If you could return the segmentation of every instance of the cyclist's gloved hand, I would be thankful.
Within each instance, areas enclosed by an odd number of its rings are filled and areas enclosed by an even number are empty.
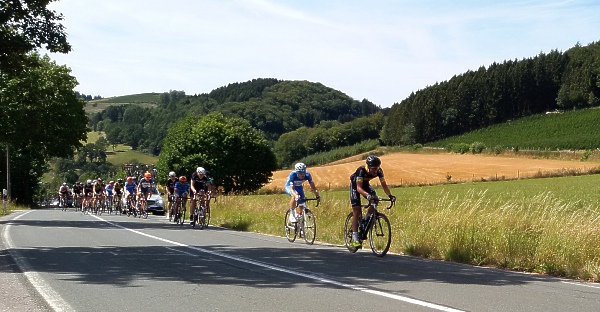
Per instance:
[[[316,197],[317,201],[320,201],[321,199],[320,195],[317,195]]]
[[[370,194],[367,196],[367,200],[370,201],[376,201],[378,199],[376,194]]]
[[[390,195],[389,194],[389,198],[390,200],[395,202],[396,200],[396,196]]]
[[[295,197],[295,201],[298,202],[300,199],[300,195],[296,195]]]

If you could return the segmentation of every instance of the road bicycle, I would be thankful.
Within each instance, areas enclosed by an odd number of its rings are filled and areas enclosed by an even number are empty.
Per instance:
[[[194,195],[195,207],[192,213],[192,220],[191,224],[194,228],[197,224],[201,230],[208,226],[210,222],[210,209],[209,202],[214,197],[216,202],[216,197],[212,196],[212,192],[200,190]]]
[[[122,208],[122,194],[118,193],[119,194],[115,194],[113,200],[113,205],[115,212],[115,214],[120,214],[121,216],[124,212]]]
[[[307,202],[310,201],[317,201],[316,208],[320,202],[320,198],[305,198],[297,201],[295,210],[301,213],[295,213],[295,216],[291,215],[291,211],[288,207],[284,219],[284,229],[285,235],[289,242],[294,242],[298,236],[299,237],[303,238],[307,244],[312,245],[316,237],[317,226],[316,225],[316,219],[313,213],[308,207]]]
[[[172,206],[172,210],[171,215],[173,215],[173,222],[177,224],[183,225],[185,222],[185,218],[186,208],[185,201],[189,198],[185,197],[177,197]]]
[[[134,195],[130,194],[127,195],[126,203],[126,207],[123,207],[125,208],[127,217],[133,215],[133,217],[137,217],[138,212],[137,209],[137,205],[136,200]]]
[[[364,209],[368,209],[369,207],[373,207],[373,213],[362,218],[362,208],[359,218],[358,231],[361,242],[368,239],[372,251],[376,256],[381,257],[385,256],[389,249],[391,244],[391,227],[390,222],[386,215],[378,211],[378,203],[384,201],[391,202],[387,209],[391,209],[395,204],[395,198],[390,199],[379,199],[371,200],[368,204],[360,205]],[[352,228],[352,221],[353,213],[351,212],[347,217],[344,226],[344,238],[345,244],[350,252],[355,253],[360,247],[352,247],[351,245],[353,237]]]

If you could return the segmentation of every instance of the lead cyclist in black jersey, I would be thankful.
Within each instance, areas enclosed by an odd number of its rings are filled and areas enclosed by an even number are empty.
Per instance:
[[[380,166],[382,161],[375,155],[369,155],[366,159],[366,166],[359,166],[356,170],[350,177],[350,199],[353,211],[352,222],[352,235],[353,237],[351,247],[358,248],[362,247],[358,232],[358,220],[361,213],[361,195],[369,201],[377,199],[377,195],[374,189],[370,186],[369,181],[375,178],[379,178],[382,188],[391,200],[395,201],[396,198],[391,193],[385,180],[383,171]],[[373,213],[373,208],[369,207],[367,211],[367,215]]]

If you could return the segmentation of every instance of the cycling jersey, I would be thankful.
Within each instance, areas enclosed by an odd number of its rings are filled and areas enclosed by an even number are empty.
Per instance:
[[[116,182],[114,186],[114,190],[117,195],[120,195],[122,191],[122,190],[124,187],[123,183]]]
[[[111,186],[109,183],[107,186],[106,184],[105,190],[109,196],[112,196],[113,194],[114,186]]]
[[[97,193],[103,193],[105,186],[103,183],[97,182],[98,183],[94,184],[94,192]]]
[[[203,176],[205,177],[200,178],[197,172],[194,172],[191,177],[191,182],[193,186],[196,191],[202,190],[207,191],[209,190],[208,186],[210,183],[210,181],[206,175]]]
[[[147,178],[149,179],[144,178],[140,180],[139,183],[140,190],[142,194],[146,194],[151,192],[151,190],[153,183],[154,183],[152,178]]]
[[[174,185],[178,182],[177,179],[168,179],[166,183],[167,192],[171,194],[175,193],[174,192]]]
[[[81,194],[83,190],[83,186],[81,185],[75,185],[73,188],[72,192],[76,194]]]
[[[90,196],[93,192],[93,186],[90,182],[89,184],[84,185],[84,195],[86,196]]]
[[[174,183],[174,193],[181,197],[182,196],[185,194],[188,194],[190,191],[190,184],[187,182],[182,183],[178,181]]]
[[[304,191],[302,186],[305,181],[308,181],[309,183],[313,183],[312,177],[310,173],[306,170],[304,177],[302,178],[299,177],[297,172],[296,171],[292,171],[288,177],[286,181],[284,189],[287,194],[291,196],[291,187],[299,194],[301,198],[304,198]]]
[[[135,194],[136,193],[136,189],[137,185],[135,182],[126,182],[125,184],[125,188],[127,192],[131,194]]]
[[[360,184],[363,190],[370,194],[374,194],[375,190],[370,186],[369,181],[373,179],[378,177],[381,182],[385,182],[383,170],[379,167],[375,175],[370,175],[368,169],[364,166],[360,166],[350,177],[350,188],[351,206],[361,206],[360,196],[356,186]]]

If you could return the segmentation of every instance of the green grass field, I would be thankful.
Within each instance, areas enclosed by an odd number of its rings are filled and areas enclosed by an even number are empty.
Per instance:
[[[136,161],[143,164],[154,164],[158,161],[158,157],[153,156],[145,154],[135,150],[131,150],[130,146],[119,144],[114,147],[109,146],[106,152],[107,156],[107,161],[115,165],[121,165],[125,163],[131,163]],[[101,132],[90,131],[92,132],[88,132],[87,142],[95,142],[103,134]]]
[[[396,207],[386,212],[392,224],[392,243],[391,252],[404,253],[428,258],[445,260],[596,281],[600,281],[600,210],[597,204],[600,198],[597,186],[600,182],[600,175],[457,184],[420,187],[395,188],[391,191],[399,198]],[[213,206],[212,223],[239,230],[244,230],[283,236],[283,218],[289,200],[287,195],[255,195],[251,196],[223,196]],[[323,200],[319,207],[312,209],[317,216],[317,241],[343,245],[342,227],[345,217],[351,211],[347,191],[326,191],[321,193]]]

